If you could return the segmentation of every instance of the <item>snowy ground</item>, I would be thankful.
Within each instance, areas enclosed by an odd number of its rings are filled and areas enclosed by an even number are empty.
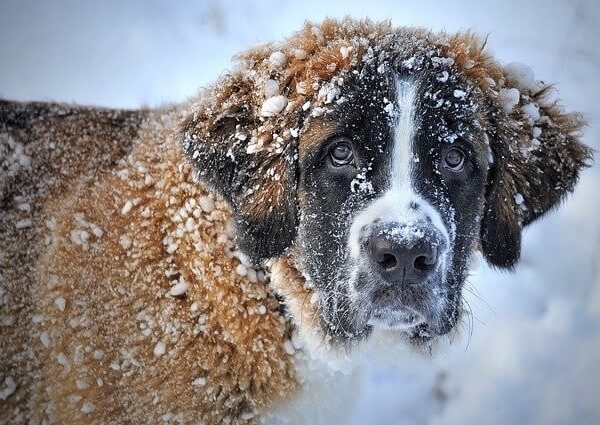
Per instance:
[[[361,2],[310,0],[273,0],[243,3],[235,0],[198,2],[174,9],[175,2],[89,2],[82,8],[77,1],[42,2],[6,0],[0,4],[0,97],[25,100],[55,100],[128,107],[183,100],[227,68],[232,54],[259,41],[282,38],[306,20],[351,15],[451,31],[468,28],[490,34],[489,47],[503,62],[520,61],[533,66],[539,78],[556,82],[567,107],[584,113],[590,123],[584,141],[600,150],[600,59],[597,44],[600,40],[600,4],[597,0],[469,1],[458,2],[412,1]],[[414,359],[393,369],[378,364],[367,371],[365,390],[356,409],[355,424],[600,424],[600,258],[600,170],[596,167],[586,171],[574,196],[561,209],[526,231],[522,263],[515,274],[501,274],[482,264],[470,281],[467,297],[474,314],[472,333],[466,325],[463,337],[433,362]]]

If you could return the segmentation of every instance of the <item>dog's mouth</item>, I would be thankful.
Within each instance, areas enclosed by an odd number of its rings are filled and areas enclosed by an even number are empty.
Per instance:
[[[443,270],[439,270],[426,281],[416,285],[408,282],[399,282],[391,284],[364,272],[358,274],[350,286],[358,289],[350,291],[351,303],[357,313],[357,319],[363,326],[367,326],[375,330],[380,329],[404,331],[409,331],[414,327],[426,325],[433,329],[439,328],[438,323],[442,319],[449,300],[449,291],[445,289],[444,276]]]
[[[376,309],[372,312],[368,321],[368,325],[372,326],[375,329],[386,329],[393,330],[408,331],[419,325],[427,323],[424,315],[411,307],[402,306],[397,308],[380,308]]]

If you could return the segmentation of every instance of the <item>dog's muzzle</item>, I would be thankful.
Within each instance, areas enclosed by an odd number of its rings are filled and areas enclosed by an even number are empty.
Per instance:
[[[359,240],[363,267],[366,271],[365,276],[356,283],[355,289],[369,311],[370,322],[379,322],[387,327],[400,327],[413,326],[427,320],[429,301],[435,288],[432,277],[439,272],[446,243],[442,233],[428,221],[413,222],[409,224],[377,221],[361,229],[361,236]]]

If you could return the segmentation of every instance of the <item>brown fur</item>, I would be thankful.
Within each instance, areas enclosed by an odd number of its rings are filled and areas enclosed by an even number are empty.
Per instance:
[[[277,312],[278,306],[263,283],[235,273],[240,260],[230,255],[231,243],[224,237],[229,213],[225,205],[192,180],[189,166],[182,160],[174,130],[180,111],[149,113],[134,139],[135,147],[129,155],[107,171],[95,170],[96,176],[87,186],[74,184],[64,193],[53,193],[32,229],[38,236],[26,243],[32,248],[39,244],[40,260],[31,274],[36,278],[25,286],[31,290],[24,302],[32,305],[30,315],[23,315],[17,325],[21,332],[11,332],[9,338],[18,350],[31,346],[30,356],[40,362],[38,367],[28,371],[19,362],[3,373],[15,378],[20,389],[2,410],[3,422],[29,418],[38,423],[48,418],[52,423],[82,423],[159,422],[163,416],[188,422],[203,420],[210,424],[250,418],[271,402],[274,394],[283,399],[294,387],[294,373],[282,342],[289,337],[286,323]],[[168,290],[177,277],[190,284],[184,297],[171,297]],[[82,162],[94,151],[71,146],[70,154]],[[89,117],[75,128],[102,126],[102,122]],[[203,211],[199,199],[215,201],[215,211]],[[165,342],[167,353],[158,357],[153,353],[157,342]],[[43,331],[49,335],[50,345],[46,349],[39,339]],[[88,232],[87,241],[80,245],[77,234],[81,230]],[[54,301],[62,297],[67,305],[62,312]],[[9,351],[3,358],[19,357],[22,353]],[[123,206],[133,200],[131,210],[124,214]],[[171,255],[167,250],[173,242],[178,248]],[[197,377],[205,381],[204,385],[192,385]],[[40,318],[31,326],[31,314]],[[94,229],[101,229],[101,237],[94,235]],[[17,296],[20,288],[9,286]],[[172,239],[165,245],[165,237]]]

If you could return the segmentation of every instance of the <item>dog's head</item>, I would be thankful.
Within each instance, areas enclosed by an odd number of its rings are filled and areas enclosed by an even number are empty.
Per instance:
[[[582,122],[576,115],[564,113],[550,95],[548,86],[534,80],[525,66],[502,67],[487,55],[476,36],[435,34],[416,29],[394,29],[387,24],[349,21],[328,21],[318,26],[309,25],[282,44],[260,46],[240,56],[240,66],[206,91],[181,130],[185,152],[196,168],[201,180],[231,204],[238,246],[257,263],[271,262],[278,285],[304,334],[320,335],[323,341],[345,345],[366,338],[374,328],[396,329],[414,336],[443,335],[454,327],[461,313],[461,294],[469,259],[478,248],[491,265],[509,269],[519,260],[522,228],[559,203],[573,187],[590,152],[577,141]]]

